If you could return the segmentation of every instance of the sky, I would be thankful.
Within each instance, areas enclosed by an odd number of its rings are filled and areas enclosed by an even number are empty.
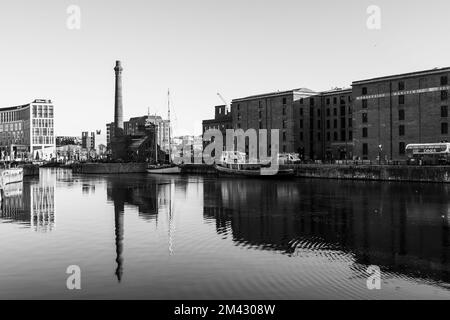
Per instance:
[[[114,91],[114,66],[117,59],[123,63],[123,89],[124,119],[147,114],[148,107],[151,114],[167,115],[167,89],[171,92],[172,119],[174,135],[201,134],[201,120],[214,117],[214,106],[223,103],[217,95],[218,91],[229,103],[233,99],[254,94],[305,87],[315,90],[327,90],[333,87],[349,87],[353,81],[380,76],[440,67],[450,66],[450,23],[448,18],[450,0],[370,0],[307,0],[221,0],[166,0],[162,1],[138,0],[119,1],[115,0],[42,0],[38,1],[2,0],[0,4],[0,107],[26,104],[37,98],[52,99],[55,106],[55,135],[81,135],[81,131],[105,130],[106,123],[113,121]],[[371,4],[380,8],[380,29],[369,29],[366,24],[371,15],[366,10]],[[66,11],[73,4],[80,9],[79,29],[68,29],[68,22],[74,16]]]

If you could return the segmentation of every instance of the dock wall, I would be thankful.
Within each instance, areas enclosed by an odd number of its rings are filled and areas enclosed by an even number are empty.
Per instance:
[[[77,164],[72,167],[72,172],[80,174],[115,174],[138,173],[146,173],[147,163],[80,163],[82,164]]]
[[[450,183],[450,166],[413,166],[359,165],[325,165],[284,165],[280,167],[294,169],[297,177],[312,178],[343,179],[364,180],[387,181],[429,182]]]

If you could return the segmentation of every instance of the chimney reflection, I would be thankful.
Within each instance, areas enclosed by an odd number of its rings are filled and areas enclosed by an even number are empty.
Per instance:
[[[126,183],[121,179],[110,177],[107,181],[107,199],[113,203],[114,211],[115,234],[116,262],[116,269],[115,274],[119,282],[122,280],[124,269],[123,248],[124,234],[125,230],[124,225],[124,218],[125,208],[128,206],[136,207],[140,218],[146,221],[158,223],[158,215],[162,212],[168,212],[167,216],[169,228],[168,233],[168,243],[169,253],[173,255],[173,246],[172,241],[174,229],[173,226],[173,217],[170,209],[171,205],[171,181],[149,181],[145,179],[138,179],[134,178]]]

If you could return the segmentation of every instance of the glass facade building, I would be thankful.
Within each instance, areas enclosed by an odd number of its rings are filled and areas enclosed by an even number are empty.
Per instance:
[[[54,110],[54,106],[51,100],[35,100],[31,103],[26,105],[12,107],[0,108],[0,147],[2,160],[24,159],[33,160],[49,160],[55,156]]]

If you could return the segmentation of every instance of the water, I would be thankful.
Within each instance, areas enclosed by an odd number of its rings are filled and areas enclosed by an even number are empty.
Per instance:
[[[8,187],[0,215],[0,298],[46,298],[204,299],[450,299],[450,232],[449,185],[431,184],[411,184],[322,180],[262,181],[250,179],[217,179],[213,177],[128,175],[124,176],[80,176],[64,170],[44,169],[39,177]],[[68,290],[66,286],[66,268],[77,264],[81,269],[81,290]],[[381,290],[367,290],[368,265],[380,266],[381,272]]]

